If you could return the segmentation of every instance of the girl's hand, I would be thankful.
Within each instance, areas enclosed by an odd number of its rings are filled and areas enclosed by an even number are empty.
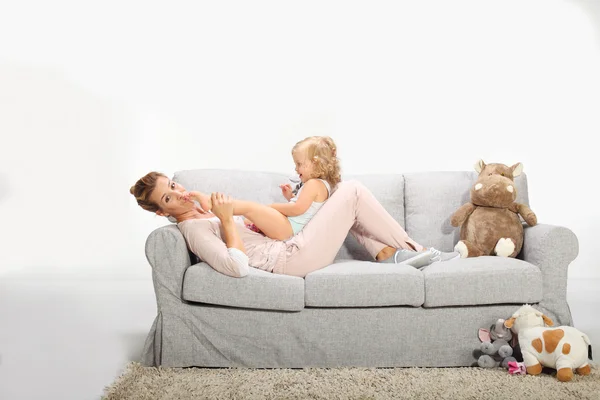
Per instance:
[[[218,217],[222,222],[229,219],[233,219],[233,203],[231,197],[223,194],[224,193],[212,193],[210,199],[212,207],[212,211],[214,215]]]
[[[290,184],[281,184],[280,187],[282,194],[288,201],[292,198],[294,197],[292,190],[293,190]]]

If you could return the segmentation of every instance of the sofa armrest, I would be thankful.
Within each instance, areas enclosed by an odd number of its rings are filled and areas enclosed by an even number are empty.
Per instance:
[[[147,239],[145,249],[146,257],[153,270],[153,279],[159,310],[167,302],[175,302],[180,303],[182,298],[182,293],[183,281],[186,270],[191,266],[192,262],[187,245],[183,236],[176,225],[169,225],[158,228],[151,232]]]
[[[568,265],[576,258],[579,252],[579,243],[575,234],[569,229],[564,227],[545,224],[538,224],[532,227],[524,225],[524,239],[521,256],[523,260],[537,266],[541,270],[543,278],[543,294],[545,302],[551,299],[566,300],[567,290]]]

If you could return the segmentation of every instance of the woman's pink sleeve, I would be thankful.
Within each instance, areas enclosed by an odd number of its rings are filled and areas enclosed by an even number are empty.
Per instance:
[[[224,242],[205,224],[194,224],[183,229],[180,228],[188,246],[192,252],[218,272],[234,277],[243,277],[247,275],[249,270],[248,257],[245,253],[238,249],[232,248],[227,248]]]

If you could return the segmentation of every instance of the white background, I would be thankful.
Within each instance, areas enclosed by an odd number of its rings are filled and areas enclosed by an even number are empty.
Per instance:
[[[598,206],[598,145],[593,144],[600,130],[600,2],[579,0],[334,2],[324,1],[203,1],[180,2],[114,1],[91,2],[55,0],[51,2],[1,1],[0,11],[0,275],[12,270],[48,271],[55,267],[71,267],[85,276],[108,271],[116,277],[150,275],[143,246],[150,231],[168,222],[138,208],[128,189],[144,173],[154,169],[172,175],[176,170],[196,168],[226,168],[294,173],[290,147],[306,135],[330,135],[337,141],[344,174],[451,170],[471,170],[477,159],[508,164],[522,162],[529,181],[530,203],[540,222],[570,227],[580,239],[580,254],[569,271],[569,277],[600,277],[597,234],[600,217]]]

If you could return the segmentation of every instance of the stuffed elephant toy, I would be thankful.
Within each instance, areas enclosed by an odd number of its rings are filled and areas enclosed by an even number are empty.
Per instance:
[[[513,354],[513,349],[509,343],[512,338],[512,334],[510,330],[504,326],[504,319],[499,319],[489,330],[479,329],[479,337],[482,342],[480,348],[482,354],[478,359],[477,364],[483,368],[491,368],[500,367],[508,369],[508,363],[517,361]]]

